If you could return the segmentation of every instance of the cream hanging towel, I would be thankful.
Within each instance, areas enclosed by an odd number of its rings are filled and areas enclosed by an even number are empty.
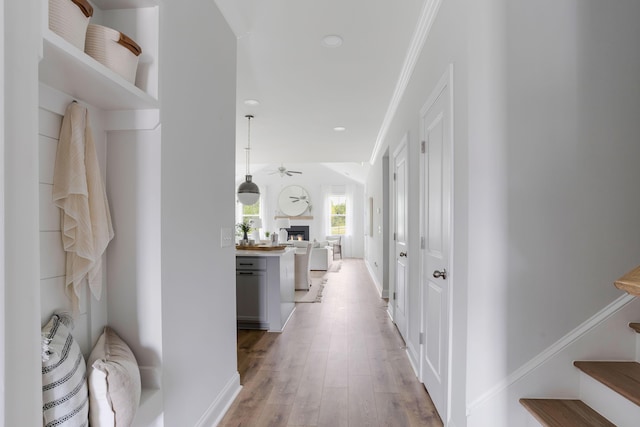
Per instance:
[[[61,210],[62,241],[66,256],[66,291],[73,304],[74,310],[78,309],[81,286],[86,276],[91,293],[100,300],[102,288],[101,258],[109,242],[114,236],[107,198],[101,176],[98,161],[90,127],[87,109],[74,102],[68,106],[63,119],[56,157],[53,184],[53,201]]]

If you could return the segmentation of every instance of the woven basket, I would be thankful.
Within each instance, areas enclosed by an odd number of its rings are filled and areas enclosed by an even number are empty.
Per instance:
[[[87,28],[90,18],[93,14],[93,7],[85,0],[49,0],[49,28],[54,32],[62,37],[81,50],[84,50],[85,38]]]
[[[135,84],[135,80],[139,57],[142,52],[141,48],[131,39],[117,30],[99,25],[90,24],[87,29],[85,45],[85,52],[96,60],[117,73],[130,82]]]

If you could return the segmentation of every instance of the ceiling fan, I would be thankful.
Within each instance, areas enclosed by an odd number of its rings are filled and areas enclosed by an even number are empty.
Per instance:
[[[268,174],[270,175],[278,173],[279,173],[281,177],[284,177],[285,175],[289,176],[293,176],[293,174],[302,174],[302,172],[298,171],[289,170],[281,164],[281,166],[277,168],[278,169]]]

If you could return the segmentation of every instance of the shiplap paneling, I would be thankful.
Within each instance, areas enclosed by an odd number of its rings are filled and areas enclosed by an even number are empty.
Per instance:
[[[63,310],[72,311],[72,305],[66,294],[64,285],[66,256],[62,246],[60,230],[60,211],[52,202],[53,177],[59,136],[62,120],[62,116],[40,107],[39,112],[39,193],[41,288],[41,324],[45,324],[54,312]],[[89,354],[94,343],[106,322],[106,300],[104,296],[106,289],[106,282],[103,288],[103,301],[97,301],[90,294],[85,286],[82,287],[79,299],[79,311],[74,321],[75,325],[73,334],[85,356]],[[104,169],[104,163],[106,159],[106,150],[104,134],[100,129],[92,128],[102,172]],[[91,122],[102,123],[99,118]],[[103,258],[103,269],[106,263]],[[94,118],[99,112],[95,111]]]
[[[41,287],[42,294],[41,303],[43,316],[41,320],[44,324],[54,310],[71,308],[62,287],[52,287],[50,281],[59,277],[63,283],[65,272],[65,255],[62,245],[60,231],[60,216],[59,209],[52,202],[53,175],[57,145],[63,116],[39,108],[39,207],[40,241]],[[52,295],[53,289],[57,289],[62,292],[56,299]]]
[[[58,139],[40,135],[39,140],[39,183],[53,184],[54,169],[57,145]]]
[[[52,202],[53,177],[57,147],[62,120],[62,116],[40,108],[39,113],[39,207],[41,286],[41,323],[45,324],[54,312],[63,310],[72,311],[71,303],[65,293],[64,285],[65,277],[65,253],[62,246],[60,230],[60,211]],[[86,328],[86,315],[78,317],[75,321],[77,330],[83,322]],[[78,340],[83,346],[82,340]],[[78,335],[74,331],[74,336]]]
[[[53,186],[49,184],[41,184],[39,186],[40,218],[39,224],[41,232],[45,231],[49,232],[54,231],[60,231],[61,227],[60,220],[60,209],[52,203],[52,192]]]
[[[62,246],[60,232],[50,232],[42,231],[40,234],[40,253],[41,275],[41,279],[47,279],[66,275],[65,274],[65,253]]]
[[[64,276],[60,276],[41,280],[41,300],[47,304],[41,304],[41,319],[48,319],[56,309],[67,310],[71,310],[70,300],[66,297],[64,287]]]
[[[39,134],[45,136],[58,140],[61,127],[62,120],[62,116],[40,108],[39,111]]]

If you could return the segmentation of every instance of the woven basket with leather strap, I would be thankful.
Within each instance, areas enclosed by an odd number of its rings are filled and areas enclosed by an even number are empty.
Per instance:
[[[49,28],[54,32],[81,50],[84,50],[85,38],[87,28],[90,19],[93,14],[93,8],[87,0],[49,0]]]
[[[96,60],[117,73],[133,84],[135,80],[139,56],[143,51],[136,42],[124,34],[114,29],[99,25],[90,24],[88,27],[85,45],[85,52]]]

